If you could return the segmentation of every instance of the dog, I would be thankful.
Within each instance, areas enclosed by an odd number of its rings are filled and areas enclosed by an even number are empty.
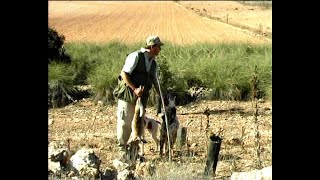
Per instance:
[[[161,122],[152,118],[148,117],[145,117],[145,129],[148,130],[149,134],[150,134],[153,140],[156,144],[156,151],[157,151],[161,150],[159,149],[160,141],[157,136],[157,133],[159,125],[161,125]]]
[[[178,118],[176,114],[175,96],[168,95],[166,98],[167,99],[167,103],[165,105],[165,112],[167,117],[168,123],[168,131],[167,133],[167,129],[165,117],[164,115],[162,116],[163,122],[161,125],[160,134],[160,156],[162,156],[164,154],[171,153],[171,156],[173,156],[173,147],[176,141],[177,135],[177,131],[180,125]],[[170,151],[172,152],[168,152],[168,133],[170,133],[169,134],[170,142],[169,140],[170,146]]]
[[[144,140],[145,121],[145,109],[141,101],[141,97],[138,97],[136,102],[134,116],[131,125],[131,130],[132,130],[128,141],[127,143],[129,146],[135,143],[140,144],[141,148],[141,150],[140,155],[143,156],[144,154],[144,143],[147,143],[145,139]]]

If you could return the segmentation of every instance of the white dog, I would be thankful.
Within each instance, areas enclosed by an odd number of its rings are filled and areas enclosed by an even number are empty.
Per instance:
[[[157,137],[157,134],[158,128],[161,123],[158,121],[154,119],[149,117],[144,117],[145,121],[144,126],[145,124],[145,129],[147,129],[152,138],[156,144],[156,148],[158,149],[156,149],[158,152],[159,148],[160,141]]]

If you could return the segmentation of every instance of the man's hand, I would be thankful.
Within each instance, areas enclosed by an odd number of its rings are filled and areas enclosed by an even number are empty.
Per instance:
[[[144,88],[144,86],[140,86],[139,88],[135,88],[134,91],[134,92],[138,97],[142,96]]]

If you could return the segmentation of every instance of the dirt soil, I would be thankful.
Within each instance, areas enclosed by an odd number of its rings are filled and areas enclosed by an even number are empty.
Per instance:
[[[179,1],[179,3],[171,1],[153,1],[151,2],[127,1],[49,1],[48,24],[66,37],[66,42],[102,42],[119,41],[125,43],[133,43],[142,42],[148,36],[152,34],[159,35],[164,42],[184,45],[188,44],[210,42],[210,43],[229,42],[270,43],[271,39],[244,28],[228,24],[225,20],[228,14],[228,22],[233,24],[237,23],[244,26],[249,26],[255,28],[260,28],[262,33],[266,31],[271,32],[271,9],[266,10],[253,6],[245,6],[239,3],[226,1],[225,2],[203,1]],[[219,17],[221,21],[210,19],[214,17]]]

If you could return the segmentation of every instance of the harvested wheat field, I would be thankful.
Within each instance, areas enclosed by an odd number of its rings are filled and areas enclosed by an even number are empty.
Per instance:
[[[196,1],[192,2],[154,1],[143,2],[125,1],[49,1],[49,11],[48,15],[49,25],[65,36],[66,42],[105,42],[118,41],[129,44],[134,43],[142,43],[146,37],[152,34],[159,35],[164,43],[169,43],[183,45],[198,43],[204,43],[241,42],[258,44],[263,43],[271,43],[271,39],[262,34],[257,33],[253,28],[266,28],[261,31],[268,33],[272,33],[271,18],[271,12],[252,6],[245,6],[235,2],[228,1],[222,2]],[[181,126],[187,128],[187,146],[180,150],[176,150],[170,163],[167,158],[159,158],[159,152],[155,150],[155,145],[147,131],[146,136],[145,155],[146,161],[154,163],[156,173],[151,177],[146,174],[141,175],[142,179],[203,179],[203,174],[206,164],[208,141],[207,134],[216,133],[221,129],[222,142],[217,166],[215,179],[229,179],[233,172],[249,171],[257,168],[257,151],[260,153],[261,167],[272,166],[272,102],[260,100],[256,109],[253,102],[215,101],[207,101],[201,100],[182,106],[177,107],[178,116]],[[101,160],[100,168],[101,174],[101,179],[110,179],[106,169],[114,169],[113,160],[117,158],[116,121],[116,105],[105,105],[101,103],[95,103],[89,99],[83,99],[62,108],[49,109],[48,137],[50,142],[70,142],[70,149],[74,152],[84,147],[92,149]],[[147,107],[147,115],[159,120],[155,115],[156,110],[152,107]],[[223,17],[227,11],[229,15],[231,24],[224,22]],[[214,16],[222,19],[216,20],[209,18]],[[206,16],[200,13],[205,8]],[[255,138],[258,130],[260,138]],[[252,28],[240,28],[241,25]],[[269,12],[269,16],[261,16]],[[236,20],[238,24],[232,24]],[[70,173],[68,179],[72,179]]]
[[[271,39],[249,30],[240,28],[226,23],[211,19],[193,11],[197,11],[198,7],[204,9],[213,7],[205,4],[198,4],[195,2],[184,2],[160,1],[151,2],[133,1],[100,1],[96,2],[92,1],[49,1],[49,26],[54,28],[66,37],[66,42],[82,41],[99,42],[119,41],[125,43],[130,43],[141,42],[149,35],[154,34],[159,35],[164,42],[168,43],[183,44],[202,43],[207,42],[211,43],[232,42],[266,43],[270,43]],[[219,5],[220,10],[231,11],[235,11],[231,8],[239,7],[236,15],[230,15],[233,22],[235,16],[242,16],[238,14],[242,9],[244,12],[244,19],[247,19],[253,15],[255,20],[249,21],[239,21],[242,23],[246,23],[254,27],[257,23],[270,28],[271,15],[268,19],[262,19],[257,10],[252,13],[251,11],[247,12],[248,7],[235,2],[218,2],[226,5]],[[212,17],[216,11],[212,8],[212,12],[208,12]],[[216,16],[220,16],[224,13],[219,12]]]
[[[179,1],[179,4],[191,11],[203,16],[218,20],[222,22],[226,23],[247,29],[249,29],[264,34],[268,33],[272,33],[272,8],[266,8],[262,6],[253,6],[255,2],[246,2],[251,5],[243,5],[239,3],[231,1]]]

